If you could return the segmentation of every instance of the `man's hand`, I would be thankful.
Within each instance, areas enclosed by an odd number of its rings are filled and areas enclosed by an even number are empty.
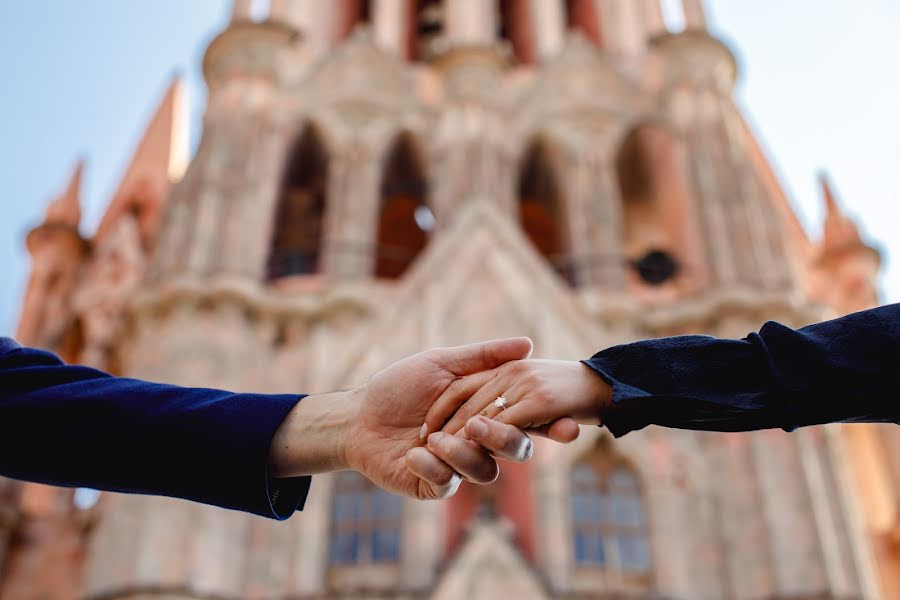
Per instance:
[[[467,375],[495,368],[509,361],[528,357],[532,343],[526,338],[510,338],[452,348],[435,349],[411,356],[379,372],[359,390],[308,397],[300,401],[273,438],[269,472],[275,476],[290,476],[351,468],[357,470],[384,489],[421,499],[446,497],[453,494],[461,481],[460,475],[476,483],[488,483],[496,479],[499,469],[493,456],[519,461],[527,460],[531,454],[531,442],[525,434],[512,426],[484,420],[485,434],[473,437],[477,442],[441,433],[430,434],[426,443],[421,437],[426,414],[431,406],[454,382]],[[577,425],[568,419],[555,423],[549,433],[570,440],[577,432]]]

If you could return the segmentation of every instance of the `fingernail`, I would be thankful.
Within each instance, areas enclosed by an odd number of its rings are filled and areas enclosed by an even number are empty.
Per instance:
[[[475,438],[481,438],[487,434],[488,426],[483,417],[474,417],[468,421],[466,429],[471,436]]]
[[[424,440],[428,432],[428,427],[427,423],[424,423],[421,427],[419,431],[419,438]]]
[[[434,446],[438,444],[445,434],[442,432],[435,432],[428,436],[428,446]]]

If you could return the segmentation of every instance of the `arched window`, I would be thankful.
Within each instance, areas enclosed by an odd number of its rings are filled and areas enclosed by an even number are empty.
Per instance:
[[[567,24],[570,29],[575,29],[579,30],[597,46],[602,46],[602,34],[600,30],[600,24],[597,12],[598,9],[595,0],[566,0],[565,5],[566,10]]]
[[[680,267],[676,251],[684,242],[681,234],[685,221],[685,203],[683,182],[676,154],[676,143],[669,131],[662,127],[653,125],[643,125],[636,128],[627,136],[618,153],[616,167],[622,205],[624,251],[628,260],[644,284],[659,285],[672,281],[678,275]]]
[[[571,285],[575,285],[576,281],[575,269],[568,251],[568,236],[564,224],[560,187],[545,144],[537,141],[531,144],[521,164],[518,185],[519,210],[522,227],[529,238],[538,250]]]
[[[288,276],[318,273],[323,229],[323,219],[326,203],[326,188],[328,169],[328,160],[326,152],[315,129],[307,125],[293,147],[284,170],[275,218],[272,246],[267,269],[268,280]]]
[[[425,247],[428,233],[434,225],[433,215],[427,205],[427,183],[413,142],[409,135],[404,134],[396,140],[388,153],[380,191],[381,201],[376,246],[375,277],[390,279],[400,277]]]
[[[517,61],[523,64],[533,64],[536,60],[535,36],[530,4],[519,0],[501,0],[499,7],[498,30],[498,39],[508,40]]]
[[[364,23],[369,23],[371,18],[370,11],[370,0],[346,0],[337,4],[336,20],[335,25],[336,29],[335,33],[338,40],[342,40],[351,34],[355,27]]]
[[[380,489],[363,477],[350,470],[336,474],[333,494],[330,542],[330,559],[332,566],[347,566],[367,564],[394,563],[400,561],[402,522],[402,498]]]
[[[650,561],[643,504],[639,482],[632,471],[621,464],[616,465],[603,458],[577,463],[572,472],[570,502],[571,510],[573,555],[577,567],[619,571],[632,574],[646,574],[650,567]]]
[[[443,5],[441,0],[412,0],[410,3],[414,12],[414,24],[410,31],[410,56],[420,60],[428,61],[440,55],[446,48],[446,41],[444,37],[445,14]]]

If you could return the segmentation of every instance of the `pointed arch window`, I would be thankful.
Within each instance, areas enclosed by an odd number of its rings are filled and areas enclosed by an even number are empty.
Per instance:
[[[565,4],[567,24],[570,29],[576,29],[580,31],[598,47],[602,47],[602,33],[600,29],[600,22],[598,16],[598,7],[595,0],[566,0]]]
[[[535,141],[529,147],[521,164],[518,185],[519,213],[522,226],[526,234],[536,248],[553,266],[556,271],[571,285],[576,285],[575,268],[568,251],[568,233],[565,227],[561,189],[555,170],[551,162],[548,148],[543,142]]]
[[[306,126],[291,150],[283,174],[276,212],[272,245],[267,268],[267,275],[269,280],[294,275],[307,275],[319,272],[326,200],[326,190],[328,171],[328,157],[319,135],[313,127]]]
[[[401,556],[402,512],[402,499],[379,488],[357,473],[347,471],[336,474],[332,502],[330,544],[330,563],[337,567],[375,564],[398,563]]]
[[[444,6],[441,0],[413,0],[409,3],[412,5],[414,26],[410,28],[410,55],[420,60],[428,61],[442,54],[446,47],[446,40],[444,36],[445,20]]]
[[[434,218],[427,204],[427,183],[414,142],[409,134],[402,134],[393,144],[387,155],[380,191],[380,205],[375,258],[375,277],[394,280],[402,275],[426,246],[428,235],[434,225]]]
[[[675,139],[666,128],[655,125],[642,125],[635,128],[625,139],[617,155],[616,168],[622,207],[624,252],[642,284],[656,286],[674,281],[680,273],[680,262],[677,258],[677,250],[688,242],[684,236],[686,201],[681,170],[677,157]]]
[[[536,60],[535,35],[531,7],[528,2],[524,2],[520,0],[501,0],[499,5],[498,26],[498,39],[507,40],[517,61],[523,64],[533,64]]]
[[[358,25],[370,23],[371,17],[370,0],[346,0],[343,2],[338,3],[336,19],[336,37],[339,41],[349,36]]]
[[[570,505],[572,525],[572,546],[576,568],[598,569],[638,575],[647,574],[651,568],[643,502],[640,484],[633,471],[624,464],[612,462],[607,456],[596,456],[576,464],[571,474],[571,486]]]

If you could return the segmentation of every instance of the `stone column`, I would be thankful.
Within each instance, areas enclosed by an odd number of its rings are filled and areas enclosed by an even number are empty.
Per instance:
[[[444,0],[446,38],[451,46],[491,46],[496,41],[498,9],[496,0]]]
[[[351,142],[335,153],[329,173],[325,227],[323,243],[323,272],[330,278],[341,280],[355,279],[371,273],[373,264],[378,222],[378,213],[380,206],[379,187],[381,176],[381,158],[374,149],[360,142]]]
[[[340,8],[338,0],[326,2],[319,0],[271,0],[270,18],[283,20],[298,29],[306,43],[315,49],[322,49],[326,47],[333,41],[337,31],[338,12]]]
[[[252,4],[252,0],[234,0],[231,17],[232,21],[245,20],[250,20],[252,17],[251,12]]]
[[[739,434],[714,434],[708,446],[713,467],[711,476],[715,482],[713,487],[720,514],[719,535],[723,549],[724,576],[729,597],[737,599],[770,597],[774,589],[771,559],[766,542],[767,528],[762,516],[758,476],[748,435]],[[742,515],[738,520],[733,516],[737,514]]]
[[[622,201],[615,172],[614,160],[610,153],[586,150],[582,154],[582,160],[575,166],[573,177],[579,186],[579,193],[584,197],[580,202],[586,212],[572,217],[583,219],[586,223],[586,240],[587,252],[582,258],[585,262],[581,271],[582,284],[607,290],[622,291],[625,286],[625,259],[622,246]]]
[[[705,14],[701,0],[682,0],[683,10],[685,25],[685,29],[692,30],[705,30],[707,24]]]
[[[562,49],[566,27],[566,23],[563,0],[527,0],[530,4],[529,9],[530,19],[534,37],[536,54],[538,61],[544,61],[558,53]]]
[[[266,263],[270,251],[274,222],[278,209],[277,205],[282,168],[285,163],[289,142],[284,133],[287,128],[270,122],[265,117],[257,116],[247,123],[248,131],[242,148],[246,158],[243,175],[227,204],[223,208],[227,215],[222,224],[224,244],[219,248],[216,271],[258,280],[264,280]]]
[[[371,5],[373,34],[377,44],[388,53],[401,57],[405,57],[408,50],[407,46],[410,30],[412,26],[410,20],[413,14],[410,0],[373,0]]]
[[[762,511],[767,527],[767,537],[772,565],[775,597],[811,597],[828,588],[828,583],[823,562],[823,551],[813,516],[810,511],[811,499],[807,488],[795,439],[784,432],[776,430],[768,430],[750,434],[753,455],[760,488]]]
[[[638,0],[640,7],[645,37],[652,37],[666,32],[667,30],[661,6],[661,0]]]

